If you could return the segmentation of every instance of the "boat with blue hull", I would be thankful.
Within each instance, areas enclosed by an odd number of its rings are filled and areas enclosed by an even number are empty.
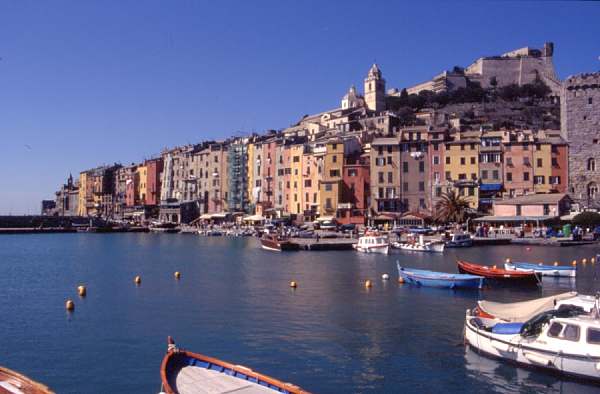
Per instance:
[[[576,267],[569,266],[549,265],[545,265],[532,263],[522,262],[506,262],[505,265],[505,269],[511,271],[534,272],[542,276],[561,277],[576,277]]]
[[[404,282],[421,286],[453,289],[458,288],[465,288],[480,289],[483,287],[484,277],[475,275],[465,274],[455,274],[424,270],[413,269],[401,267],[399,263],[397,263],[398,272],[399,276]]]

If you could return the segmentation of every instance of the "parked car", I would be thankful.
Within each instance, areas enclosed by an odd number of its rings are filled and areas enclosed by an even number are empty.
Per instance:
[[[355,231],[356,227],[356,224],[352,223],[348,223],[350,224],[344,224],[340,226],[339,227],[339,231],[345,232],[351,232]]]
[[[319,228],[322,230],[330,230],[334,231],[337,230],[338,226],[337,222],[333,221],[322,221],[320,224]]]

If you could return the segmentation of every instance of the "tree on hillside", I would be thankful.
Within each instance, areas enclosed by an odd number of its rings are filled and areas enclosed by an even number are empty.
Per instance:
[[[436,221],[445,223],[452,222],[461,223],[465,220],[469,206],[468,200],[464,197],[459,195],[457,191],[452,190],[442,194],[435,206],[435,212],[436,210],[435,219]]]

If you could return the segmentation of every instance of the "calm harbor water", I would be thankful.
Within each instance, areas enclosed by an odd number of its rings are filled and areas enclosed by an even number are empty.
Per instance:
[[[0,365],[15,369],[51,386],[57,393],[158,393],[160,388],[159,367],[166,348],[166,335],[172,335],[181,347],[250,367],[317,393],[553,392],[576,393],[599,392],[599,388],[504,364],[478,355],[462,346],[462,329],[465,310],[472,307],[480,297],[508,302],[573,290],[591,294],[599,289],[600,264],[579,265],[577,280],[544,280],[543,290],[488,289],[481,292],[428,289],[396,284],[395,260],[406,266],[456,272],[455,258],[494,264],[509,256],[514,260],[564,263],[594,256],[599,248],[588,246],[568,248],[505,246],[448,250],[442,255],[395,253],[385,257],[351,252],[305,252],[277,253],[260,250],[256,238],[209,238],[180,234],[60,234],[54,235],[7,235],[0,237],[0,337]],[[76,295],[76,287],[81,283],[88,285],[88,296],[81,300]],[[71,314],[64,312],[65,299],[74,298],[77,310]],[[375,285],[369,290],[363,286],[364,279],[372,279]],[[134,275],[142,275],[142,286],[133,285]],[[392,279],[387,283],[380,280],[382,273],[389,273]],[[175,270],[183,273],[180,282],[172,278]],[[298,281],[297,290],[289,289],[289,280]]]

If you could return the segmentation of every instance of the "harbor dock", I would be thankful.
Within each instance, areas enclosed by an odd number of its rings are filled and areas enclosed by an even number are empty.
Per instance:
[[[318,239],[312,238],[292,238],[291,241],[299,246],[299,250],[314,251],[348,250],[352,250],[354,246],[351,246],[359,241],[357,239],[349,238],[322,238]]]

